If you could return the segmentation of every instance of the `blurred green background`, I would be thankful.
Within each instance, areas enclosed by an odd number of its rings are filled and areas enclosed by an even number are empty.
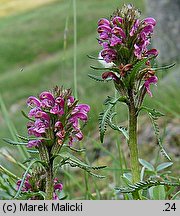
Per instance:
[[[19,134],[26,135],[26,124],[27,120],[21,115],[21,109],[27,112],[26,101],[27,97],[33,95],[37,96],[42,90],[49,90],[56,85],[61,85],[74,90],[73,77],[74,47],[73,43],[74,37],[73,5],[71,0],[0,0],[0,94],[6,106],[10,119],[14,125]],[[113,87],[111,83],[100,84],[87,77],[89,73],[99,73],[91,69],[89,65],[100,66],[99,63],[88,58],[87,55],[97,56],[100,49],[96,39],[97,35],[96,29],[98,19],[102,17],[108,17],[117,7],[121,7],[123,3],[129,3],[129,1],[109,0],[76,0],[77,28],[77,48],[76,52],[77,66],[77,82],[78,98],[81,103],[87,103],[91,105],[90,119],[85,129],[85,135],[84,144],[89,150],[89,160],[93,163],[95,153],[93,148],[93,142],[97,142],[95,149],[99,148],[98,128],[98,114],[103,108],[102,104],[107,95],[114,95]],[[164,140],[169,153],[174,159],[176,169],[178,168],[179,160],[179,135],[180,93],[178,80],[176,76],[179,72],[178,63],[177,66],[169,71],[162,71],[158,73],[159,80],[158,87],[153,86],[153,98],[146,97],[145,103],[153,108],[157,108],[167,116],[160,123]],[[140,148],[141,156],[149,161],[153,159],[154,151],[156,151],[156,139],[151,137],[152,129],[149,120],[142,116],[139,122]],[[8,148],[10,151],[14,151],[14,147],[9,148],[6,143],[1,140],[5,137],[12,138],[7,123],[2,112],[0,114],[0,145],[1,151]],[[142,15],[146,17],[146,8],[143,0],[130,1],[142,11]],[[123,122],[127,120],[126,112],[123,106],[118,115],[119,122]],[[107,139],[104,147],[113,148],[113,143]],[[1,163],[12,169],[7,163],[5,159],[1,156]],[[20,157],[18,151],[15,156],[17,159]],[[127,147],[121,147],[126,150]],[[165,139],[170,136],[169,140]],[[18,173],[18,170],[13,170]]]

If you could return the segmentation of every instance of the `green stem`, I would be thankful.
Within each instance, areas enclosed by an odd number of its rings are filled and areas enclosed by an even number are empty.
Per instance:
[[[132,177],[133,183],[140,181],[140,176],[138,156],[137,136],[137,114],[136,109],[134,103],[133,93],[130,89],[129,91],[129,100],[130,98],[129,107],[129,141],[128,143],[130,151],[130,159],[131,165]],[[137,194],[133,194],[133,195],[135,199],[139,199],[139,195]]]
[[[53,184],[53,161],[50,161],[48,164],[47,168],[46,169],[46,195],[45,199],[48,200],[52,200],[53,198],[54,185]]]
[[[137,140],[137,118],[130,109],[129,111],[129,146],[130,152],[131,164],[131,168],[132,172],[133,180],[134,183],[139,181],[140,180],[139,167],[138,155]]]
[[[41,160],[42,161],[46,163],[45,170],[46,168],[46,184],[45,191],[46,193],[45,200],[52,200],[53,198],[54,185],[53,184],[53,163],[54,157],[52,160],[51,158],[51,154],[47,147],[43,144],[40,144],[39,147],[39,152]]]

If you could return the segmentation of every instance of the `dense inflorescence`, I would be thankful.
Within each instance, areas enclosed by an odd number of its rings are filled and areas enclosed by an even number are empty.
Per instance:
[[[27,123],[28,133],[31,138],[28,143],[28,147],[38,147],[41,142],[48,146],[51,146],[57,143],[61,145],[68,140],[69,145],[72,145],[74,141],[79,141],[83,139],[83,134],[80,128],[79,120],[86,122],[88,118],[87,114],[90,109],[89,105],[85,104],[78,104],[78,102],[71,94],[71,90],[66,90],[60,89],[56,87],[53,92],[48,92],[46,91],[41,93],[38,98],[33,96],[30,96],[27,101],[28,106],[31,107],[28,117],[31,121]]]
[[[147,93],[152,96],[149,86],[152,83],[157,83],[157,78],[154,74],[154,72],[151,68],[150,61],[149,59],[154,58],[158,55],[158,51],[154,48],[149,48],[151,43],[151,38],[153,34],[154,28],[156,24],[156,20],[150,17],[140,20],[140,12],[131,5],[126,5],[120,10],[118,10],[112,15],[110,19],[102,18],[98,21],[98,26],[97,30],[99,35],[98,42],[103,48],[100,53],[100,57],[107,63],[112,65],[112,67],[116,68],[120,71],[117,73],[113,72],[103,74],[102,78],[105,79],[111,77],[117,84],[120,77],[121,81],[130,74],[131,70],[135,64],[145,58],[147,59],[146,64],[147,68],[146,73],[143,73],[143,78],[141,75],[140,79],[145,80],[144,85]],[[136,78],[139,79],[139,77]]]

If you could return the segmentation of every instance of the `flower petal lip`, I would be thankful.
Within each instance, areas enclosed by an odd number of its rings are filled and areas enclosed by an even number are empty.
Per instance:
[[[136,32],[138,29],[140,25],[140,20],[138,19],[137,18],[133,25],[131,29],[129,34],[131,35],[129,36],[133,36]]]
[[[29,148],[35,147],[40,145],[39,144],[43,141],[39,140],[30,140],[27,145],[28,149]]]
[[[97,30],[98,32],[99,33],[105,32],[110,33],[111,33],[111,27],[104,25],[100,25],[102,26],[99,26]]]
[[[39,96],[40,100],[47,99],[52,100],[50,101],[55,101],[54,96],[49,92],[43,91],[45,92],[42,92]]]
[[[57,190],[62,191],[63,187],[63,184],[62,183],[58,183],[54,185],[54,190]]]
[[[41,107],[44,108],[52,108],[54,105],[54,101],[47,99],[43,99],[41,102]]]
[[[63,115],[64,113],[64,109],[62,107],[61,108],[59,104],[55,104],[55,105],[50,111],[50,113],[54,114],[57,115],[55,114],[59,115]]]
[[[39,118],[45,120],[50,121],[50,116],[45,112],[41,111],[37,111],[35,115],[35,118]]]
[[[143,33],[143,32],[147,35],[151,34],[152,33],[153,33],[154,26],[150,24],[146,26],[142,29],[141,33]]]
[[[54,129],[61,130],[63,129],[63,124],[59,121],[57,121],[54,126],[56,128]]]
[[[114,61],[115,60],[116,60],[117,55],[116,57],[117,53],[114,49],[109,48],[105,48],[107,49],[103,49],[101,52],[101,55],[106,62],[109,63]]]
[[[89,112],[90,110],[90,106],[87,104],[79,104],[77,107],[81,112],[82,110],[86,112]]]
[[[28,117],[29,117],[32,118],[30,117],[35,117],[35,116],[38,111],[42,111],[40,107],[36,107],[32,108],[29,112]]]
[[[102,40],[108,40],[109,38],[109,34],[106,32],[102,32],[101,34],[100,32],[99,38]]]
[[[109,20],[105,18],[101,18],[100,20],[99,18],[98,25],[98,26],[103,25],[109,25],[110,27],[110,21]]]
[[[114,25],[118,25],[118,24],[123,22],[123,18],[119,17],[120,16],[115,16],[112,21]]]
[[[70,121],[74,122],[72,121],[75,119],[80,119],[84,121],[87,121],[87,114],[83,112],[79,112],[74,114],[70,117]]]
[[[102,74],[102,77],[105,81],[107,78],[111,78],[115,81],[118,82],[119,78],[112,72],[105,72]]]
[[[79,132],[75,134],[75,136],[79,141],[83,139],[83,134],[80,130]]]
[[[148,94],[152,97],[152,92],[150,90],[150,84],[156,84],[158,82],[158,78],[156,76],[152,76],[150,77],[145,81],[144,85]]]
[[[112,37],[110,39],[110,46],[113,47],[119,44],[122,44],[122,40],[118,37],[116,35],[112,35]]]
[[[45,92],[42,92],[39,96],[39,97],[41,101],[41,107],[44,108],[52,108],[53,107],[55,103],[55,99],[53,95],[49,92],[43,91]]]
[[[154,26],[156,25],[156,20],[155,19],[151,17],[148,17],[146,18],[142,21],[146,24],[150,24]]]
[[[123,38],[126,38],[126,35],[122,28],[118,27],[114,27],[111,32],[112,33],[118,35],[119,35]]]
[[[67,105],[70,106],[75,102],[75,98],[73,96],[69,96],[67,100]]]
[[[158,50],[154,49],[150,49],[152,50],[148,50],[146,53],[147,56],[152,55],[157,56],[159,54]]]
[[[30,106],[34,105],[38,107],[42,106],[41,105],[41,102],[35,97],[34,96],[30,96],[27,100],[27,105]]]
[[[64,105],[65,103],[63,98],[61,97],[57,97],[55,101],[56,103],[60,105],[60,107],[64,107]]]

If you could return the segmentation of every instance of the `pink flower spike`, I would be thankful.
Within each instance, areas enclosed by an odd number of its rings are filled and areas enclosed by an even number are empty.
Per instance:
[[[30,106],[35,105],[36,107],[40,107],[41,105],[40,101],[35,97],[34,96],[30,96],[27,100],[27,105]]]
[[[156,84],[158,82],[158,78],[156,76],[152,76],[146,80],[144,84],[145,87],[147,92],[150,96],[151,98],[152,96],[152,92],[150,90],[150,84]]]

